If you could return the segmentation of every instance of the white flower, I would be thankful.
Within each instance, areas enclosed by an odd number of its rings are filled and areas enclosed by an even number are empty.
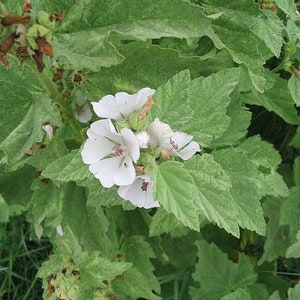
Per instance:
[[[88,98],[82,94],[84,93],[80,92],[82,91],[77,91],[76,94],[75,112],[75,116],[76,120],[78,120],[82,123],[86,123],[91,119],[92,115],[92,113],[86,99]]]
[[[111,95],[107,95],[97,102],[91,102],[94,110],[97,115],[102,118],[107,118],[117,120],[127,119],[135,112],[142,108],[145,103],[147,102],[148,98],[154,94],[155,90],[147,87],[145,87],[137,92],[136,94],[131,95],[125,92],[119,92],[115,94],[115,96]]]
[[[137,176],[133,183],[129,185],[119,187],[118,191],[118,195],[122,198],[129,201],[134,205],[137,207],[143,208],[147,208],[160,207],[159,202],[155,201],[152,194],[153,194],[152,189],[153,191],[153,183],[150,178],[149,175],[144,174],[144,175]]]
[[[140,151],[138,141],[134,133],[129,128],[123,128],[118,134],[110,119],[105,119],[93,122],[87,132],[88,139],[85,143],[81,153],[84,163],[89,164],[89,169],[104,187],[110,188],[115,184],[120,186],[123,185],[128,185],[132,183],[136,177],[135,170],[133,163],[137,161],[140,155]]]
[[[201,152],[199,144],[194,141],[192,141],[193,136],[187,134],[183,132],[175,132],[171,138],[170,139],[166,139],[162,144],[162,148],[168,151],[171,156],[177,156],[183,159],[183,160],[187,160],[191,158],[196,152]]]
[[[154,148],[161,145],[166,139],[169,139],[173,136],[173,132],[169,125],[160,121],[158,118],[154,118],[156,119],[149,125],[148,129],[148,133],[150,137],[149,141],[150,145]]]
[[[52,139],[53,135],[53,126],[49,124],[42,126],[42,129],[47,133],[47,137],[50,141]]]
[[[140,149],[141,148],[147,148],[148,146],[149,138],[150,138],[148,134],[146,133],[148,132],[140,132],[136,134],[136,137],[138,141]]]

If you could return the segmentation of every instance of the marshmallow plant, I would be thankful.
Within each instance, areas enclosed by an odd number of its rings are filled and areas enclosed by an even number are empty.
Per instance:
[[[151,208],[160,206],[159,202],[153,198],[153,182],[150,175],[154,166],[144,161],[144,156],[152,157],[152,164],[158,164],[163,161],[172,160],[176,157],[187,160],[195,154],[200,152],[200,147],[198,143],[192,140],[193,137],[183,132],[173,132],[169,125],[156,118],[151,122],[149,120],[149,114],[154,102],[152,97],[155,92],[153,89],[147,87],[138,91],[136,94],[130,95],[124,92],[119,92],[114,95],[116,96],[108,95],[104,97],[97,102],[92,102],[93,108],[95,112],[101,119],[92,123],[87,131],[87,139],[81,152],[83,162],[89,165],[90,172],[99,180],[103,187],[109,188],[114,185],[118,185],[118,195],[124,199],[129,201],[134,205],[141,208]],[[134,123],[130,120],[135,120]]]
[[[83,300],[192,299],[299,299],[299,263],[300,135],[299,124],[300,56],[299,1],[285,0],[226,1],[212,0],[77,0],[61,1],[39,0],[1,0],[0,5],[0,199],[1,247],[0,256],[1,298],[6,299]],[[32,254],[42,258],[52,252],[39,269],[36,277],[28,277],[27,267],[34,262],[34,273],[39,262],[30,256],[27,263],[17,263]],[[13,229],[16,215],[21,215],[28,225],[21,224],[21,245]],[[10,235],[21,256],[13,263],[15,252],[4,240]],[[41,255],[35,245],[51,243]],[[30,241],[24,252],[24,234],[28,233]],[[43,296],[38,294],[40,282],[42,278]],[[23,278],[27,285],[20,286]],[[26,273],[20,271],[25,265]]]

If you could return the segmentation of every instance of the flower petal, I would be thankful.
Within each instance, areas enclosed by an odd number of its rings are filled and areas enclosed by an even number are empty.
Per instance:
[[[124,139],[127,150],[129,154],[132,158],[135,163],[139,158],[140,154],[140,150],[138,140],[134,133],[129,129],[127,128],[123,128],[120,132]]]
[[[172,137],[171,140],[172,141],[177,145],[178,145],[178,149],[180,149],[184,147],[186,145],[192,140],[193,136],[187,134],[183,132],[175,132]]]
[[[149,125],[148,129],[148,133],[150,137],[149,142],[150,144],[153,148],[156,147],[162,143],[167,139],[171,138],[173,136],[173,132],[169,125],[163,122],[161,122],[158,118],[154,118],[156,119]]]
[[[109,140],[115,141],[119,143],[123,143],[123,139],[121,135],[117,133],[115,128],[110,119],[102,119],[104,120],[99,120],[91,124],[90,128],[99,136],[105,137],[111,139]]]
[[[120,159],[116,157],[111,157],[113,158],[109,158],[101,160],[94,164],[90,165],[89,169],[94,175],[100,181],[103,186],[104,187],[108,188],[112,187],[115,183],[114,178],[119,169],[120,163]]]
[[[117,120],[121,120],[122,118],[114,96],[110,95],[107,95],[101,99],[97,102],[91,102],[92,105],[95,112],[99,117],[112,119]]]
[[[178,156],[185,160],[187,160],[191,158],[196,152],[200,152],[201,151],[200,147],[198,143],[194,141],[193,141],[190,143],[185,147],[182,150],[178,151]]]
[[[86,140],[86,141],[83,148],[81,152],[82,159],[84,163],[88,164],[92,164],[95,163],[103,158],[108,155],[112,153],[112,149],[115,145],[110,141],[107,139],[103,138],[101,139],[96,139],[98,140],[90,139]]]
[[[127,186],[120,186],[118,190],[118,192],[119,196],[126,200],[130,201],[131,203],[137,207],[150,208],[154,207],[158,207],[160,206],[158,202],[153,199],[152,192],[152,183],[149,176],[147,175],[140,175],[142,176],[138,176],[132,184]],[[145,181],[147,184],[146,189],[142,188]]]
[[[119,164],[119,169],[117,170],[113,180],[115,184],[120,186],[127,185],[133,183],[136,176],[135,168],[134,167],[131,158],[127,156],[126,158],[125,156],[124,162],[123,160],[120,166]]]
[[[123,118],[128,119],[132,113],[133,113],[137,110],[136,97],[135,95],[129,95],[128,93],[124,92],[117,92],[115,96],[116,102],[120,113]]]
[[[80,114],[77,114],[77,116],[78,120],[82,123],[86,123],[91,119],[92,115],[92,113],[89,106],[88,105],[84,105],[82,108],[82,110]]]

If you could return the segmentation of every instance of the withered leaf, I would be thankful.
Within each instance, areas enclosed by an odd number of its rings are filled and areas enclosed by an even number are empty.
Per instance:
[[[39,48],[39,51],[44,54],[50,57],[51,59],[53,56],[53,49],[51,45],[51,44],[46,41],[45,37],[41,37],[39,35],[36,39],[36,42]]]
[[[18,36],[14,33],[12,33],[0,46],[0,61],[6,68],[9,66],[9,62],[7,59],[6,54],[9,52],[13,45],[15,41],[15,40]]]
[[[50,17],[50,21],[54,21],[53,20],[57,22],[60,21],[62,21],[65,17],[65,12],[62,10],[60,15],[54,14],[53,13]]]
[[[8,15],[4,17],[3,17],[1,21],[1,24],[5,27],[14,24],[22,24],[29,23],[30,21],[30,16],[14,16]]]
[[[43,61],[43,55],[39,50],[34,52],[36,53],[33,56],[33,58],[40,73],[41,72],[42,72],[45,67],[45,65]]]
[[[23,7],[23,9],[22,7],[24,13],[27,12],[27,13],[31,11],[32,7],[31,2],[30,4],[30,0],[24,0]]]

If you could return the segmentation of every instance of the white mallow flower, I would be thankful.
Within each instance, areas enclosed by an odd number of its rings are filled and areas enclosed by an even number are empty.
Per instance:
[[[144,149],[148,147],[149,138],[150,138],[148,134],[146,133],[148,132],[140,132],[136,134],[136,138],[137,138],[139,145],[140,148],[144,148]]]
[[[132,184],[125,186],[120,186],[118,190],[118,195],[122,198],[129,201],[134,205],[137,207],[142,208],[147,208],[160,207],[159,202],[155,201],[153,198],[153,183],[151,180],[149,175],[145,174],[143,175],[137,176]]]
[[[194,141],[192,141],[193,136],[187,134],[183,132],[175,132],[170,139],[166,139],[161,145],[163,149],[167,150],[171,156],[177,156],[183,159],[183,160],[187,160],[191,158],[196,152],[201,152],[200,147],[198,143]]]
[[[111,187],[115,184],[120,186],[132,184],[136,176],[135,169],[133,163],[139,159],[140,154],[139,143],[134,133],[129,128],[123,128],[118,134],[110,119],[105,119],[94,122],[87,131],[88,138],[84,145],[83,149],[81,153],[84,163],[89,164],[89,169],[100,182],[103,186],[107,188]]]
[[[161,145],[165,140],[169,139],[173,136],[173,132],[169,125],[163,122],[161,122],[158,118],[154,118],[156,119],[149,125],[148,130],[147,130],[150,137],[149,141],[150,145],[154,148]]]
[[[91,102],[94,110],[97,115],[102,118],[107,118],[115,120],[129,119],[130,116],[135,112],[141,109],[147,101],[149,97],[154,94],[155,90],[148,87],[144,87],[135,94],[131,95],[125,92],[119,92],[114,95],[116,96],[110,95],[105,96],[97,102]]]
[[[75,109],[75,116],[76,120],[78,120],[82,123],[86,123],[91,119],[92,115],[91,109],[90,108],[87,102],[87,97],[83,95],[84,94],[80,91],[78,91],[76,92]]]

